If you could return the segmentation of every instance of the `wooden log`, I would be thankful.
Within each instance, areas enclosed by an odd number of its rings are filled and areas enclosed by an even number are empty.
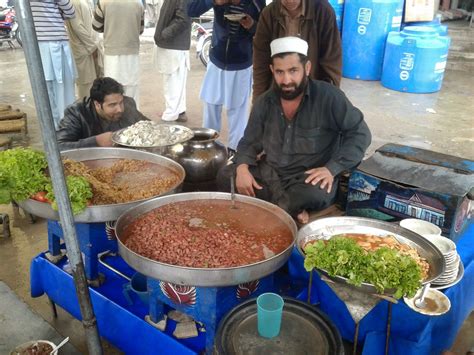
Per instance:
[[[6,120],[0,121],[0,133],[13,133],[17,132],[21,133],[25,135],[27,132],[26,118],[20,118],[22,119],[10,120]]]
[[[26,115],[25,113],[18,110],[13,111],[9,110],[11,111],[1,111],[0,114],[0,121],[7,120],[19,119],[25,117]]]

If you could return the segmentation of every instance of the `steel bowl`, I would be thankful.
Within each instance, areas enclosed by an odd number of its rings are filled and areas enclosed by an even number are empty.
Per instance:
[[[163,124],[157,124],[157,126],[164,127],[169,130],[169,135],[176,135],[180,138],[175,140],[171,143],[166,145],[144,146],[139,146],[122,143],[119,137],[126,128],[121,129],[113,133],[111,139],[117,146],[144,151],[156,154],[163,155],[167,155],[169,149],[175,145],[183,143],[188,141],[194,137],[194,132],[190,128],[181,125],[173,124],[161,123]]]
[[[203,287],[219,287],[236,285],[259,279],[272,273],[281,267],[286,262],[290,255],[296,238],[297,228],[295,223],[291,216],[274,204],[258,199],[241,195],[236,195],[234,200],[257,206],[270,212],[284,223],[290,230],[293,236],[293,242],[282,252],[262,261],[244,266],[224,268],[197,268],[178,266],[152,260],[134,252],[124,245],[124,232],[127,226],[142,215],[159,207],[176,202],[198,200],[229,200],[229,209],[231,194],[216,192],[193,192],[177,194],[155,198],[132,208],[122,215],[117,221],[115,229],[118,241],[119,253],[129,265],[139,272],[152,278],[176,284]]]
[[[430,267],[428,276],[421,284],[431,283],[443,273],[445,268],[444,258],[442,254],[435,245],[425,238],[418,234],[394,224],[373,219],[358,217],[330,217],[328,218],[319,219],[308,224],[298,231],[297,242],[297,248],[301,255],[305,256],[303,249],[307,242],[314,240],[329,240],[333,235],[348,233],[369,234],[377,236],[382,236],[393,235],[400,243],[407,244],[416,249],[421,257],[426,259]],[[356,288],[360,291],[370,293],[378,293],[374,285],[367,283],[363,283],[359,287],[349,284],[347,278],[339,276],[331,276],[324,270],[318,269],[317,271],[332,280],[339,283],[343,283]],[[384,294],[393,294],[396,290],[385,290]]]
[[[181,165],[170,159],[151,153],[137,150],[120,148],[84,148],[64,151],[61,155],[72,160],[84,162],[89,161],[98,161],[99,167],[101,161],[106,164],[107,160],[118,159],[133,159],[151,162],[172,169],[178,176],[178,182],[170,190],[163,194],[157,196],[171,194],[179,191],[184,180],[185,176],[185,172]],[[75,223],[95,223],[111,221],[115,221],[123,213],[130,208],[149,199],[143,199],[125,203],[105,205],[89,206],[82,212],[74,216]],[[52,220],[59,220],[59,216],[58,212],[52,209],[49,203],[40,202],[32,199],[28,199],[17,203],[21,208],[33,215]]]

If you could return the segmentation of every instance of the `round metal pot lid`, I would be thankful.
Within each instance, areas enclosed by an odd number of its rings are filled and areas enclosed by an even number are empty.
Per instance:
[[[257,310],[256,299],[249,300],[239,305],[229,312],[225,318],[220,322],[215,338],[214,346],[215,354],[230,354],[255,355],[270,354],[275,355],[280,354],[285,355],[290,354],[295,355],[304,354],[321,355],[326,354],[331,355],[344,354],[342,339],[337,329],[325,314],[308,304],[292,298],[285,298],[280,334],[276,337],[271,339],[260,337],[257,330]]]

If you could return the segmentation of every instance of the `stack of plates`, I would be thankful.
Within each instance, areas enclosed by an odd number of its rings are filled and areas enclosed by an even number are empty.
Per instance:
[[[457,279],[460,267],[460,258],[457,252],[455,243],[449,239],[441,236],[430,236],[428,239],[440,250],[444,257],[446,267],[444,273],[439,277],[433,281],[434,289],[437,286],[443,286],[450,285]]]

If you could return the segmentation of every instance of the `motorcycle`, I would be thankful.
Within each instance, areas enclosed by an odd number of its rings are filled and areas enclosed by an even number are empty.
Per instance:
[[[193,22],[192,29],[192,37],[197,41],[196,48],[196,55],[201,61],[206,68],[209,61],[209,53],[211,45],[212,36],[213,28],[213,21],[209,21],[200,23],[196,22]]]
[[[22,46],[22,42],[18,23],[16,19],[16,15],[14,7],[6,7],[4,8],[0,8],[0,46],[2,46],[4,42],[7,42],[11,48],[15,48],[13,42],[15,39],[19,45]]]

